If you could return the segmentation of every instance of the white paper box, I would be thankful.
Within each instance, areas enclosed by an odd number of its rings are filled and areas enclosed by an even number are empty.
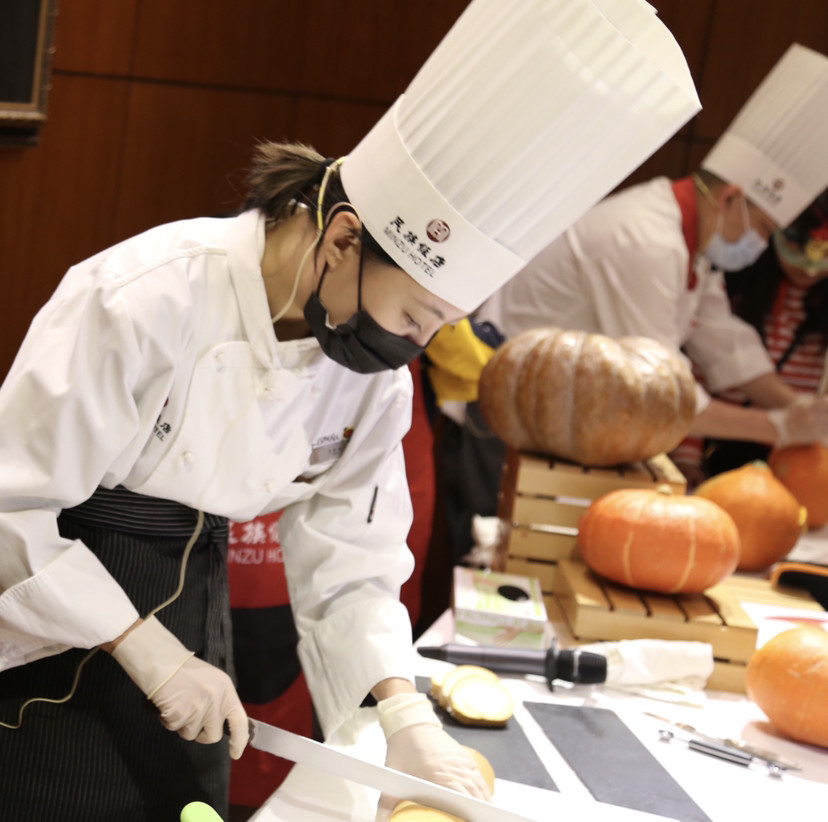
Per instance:
[[[536,578],[461,567],[455,567],[453,597],[456,634],[482,645],[542,649],[548,645],[547,616],[542,596],[540,582]]]

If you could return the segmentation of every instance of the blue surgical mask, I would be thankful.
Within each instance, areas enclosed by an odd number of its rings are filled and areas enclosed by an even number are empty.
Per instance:
[[[751,226],[746,201],[742,196],[741,201],[743,221],[748,230],[735,242],[727,242],[722,235],[723,213],[720,211],[715,233],[708,244],[703,255],[717,268],[724,271],[738,271],[754,263],[765,250],[768,244],[766,240]]]

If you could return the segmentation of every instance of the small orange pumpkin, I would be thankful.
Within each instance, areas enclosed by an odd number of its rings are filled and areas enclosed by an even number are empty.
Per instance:
[[[828,524],[828,447],[820,443],[800,445],[773,450],[768,457],[768,463],[775,476],[807,510],[807,520],[809,528],[818,528]]]
[[[767,464],[761,461],[755,461],[717,475],[701,483],[695,490],[695,495],[713,501],[730,514],[739,531],[741,545],[738,569],[748,571],[758,571],[766,569],[787,555],[801,536],[806,516],[797,500],[775,477]]]
[[[758,705],[777,729],[790,738],[805,743],[828,747],[828,636],[828,632],[814,626],[799,626],[777,634],[755,651],[746,668],[746,690],[749,698]]]
[[[698,593],[714,585],[735,571],[739,555],[739,534],[733,519],[716,504],[698,497],[672,494],[650,489],[621,489],[604,495],[593,502],[579,521],[578,545],[584,562],[597,573],[619,583],[636,588],[667,593]]]

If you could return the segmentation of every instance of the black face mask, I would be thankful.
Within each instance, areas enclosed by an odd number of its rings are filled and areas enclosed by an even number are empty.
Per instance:
[[[371,373],[399,368],[406,365],[422,354],[424,348],[408,339],[392,333],[381,327],[361,305],[362,261],[361,257],[359,275],[358,311],[347,322],[332,328],[327,323],[328,316],[327,311],[319,296],[322,283],[327,272],[327,265],[323,271],[317,291],[310,296],[304,308],[304,316],[310,328],[326,355],[338,363],[358,373]]]

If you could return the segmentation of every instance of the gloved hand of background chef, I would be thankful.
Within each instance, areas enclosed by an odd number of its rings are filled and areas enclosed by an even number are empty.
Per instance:
[[[486,800],[491,800],[491,792],[476,764],[466,750],[442,729],[442,724],[434,712],[426,695],[419,693],[400,693],[378,702],[379,720],[387,741],[386,766]],[[379,800],[376,821],[383,822],[388,819],[399,799],[383,794]]]
[[[828,396],[801,395],[796,401],[785,407],[768,411],[768,415],[778,433],[775,447],[780,448],[787,446],[820,442],[828,445]]]
[[[240,758],[249,738],[248,720],[230,677],[223,671],[198,658],[152,615],[132,629],[111,652],[113,657],[160,712],[162,722],[167,729],[178,732],[184,739],[213,744],[222,739],[226,720],[230,735],[230,754],[233,759]]]

